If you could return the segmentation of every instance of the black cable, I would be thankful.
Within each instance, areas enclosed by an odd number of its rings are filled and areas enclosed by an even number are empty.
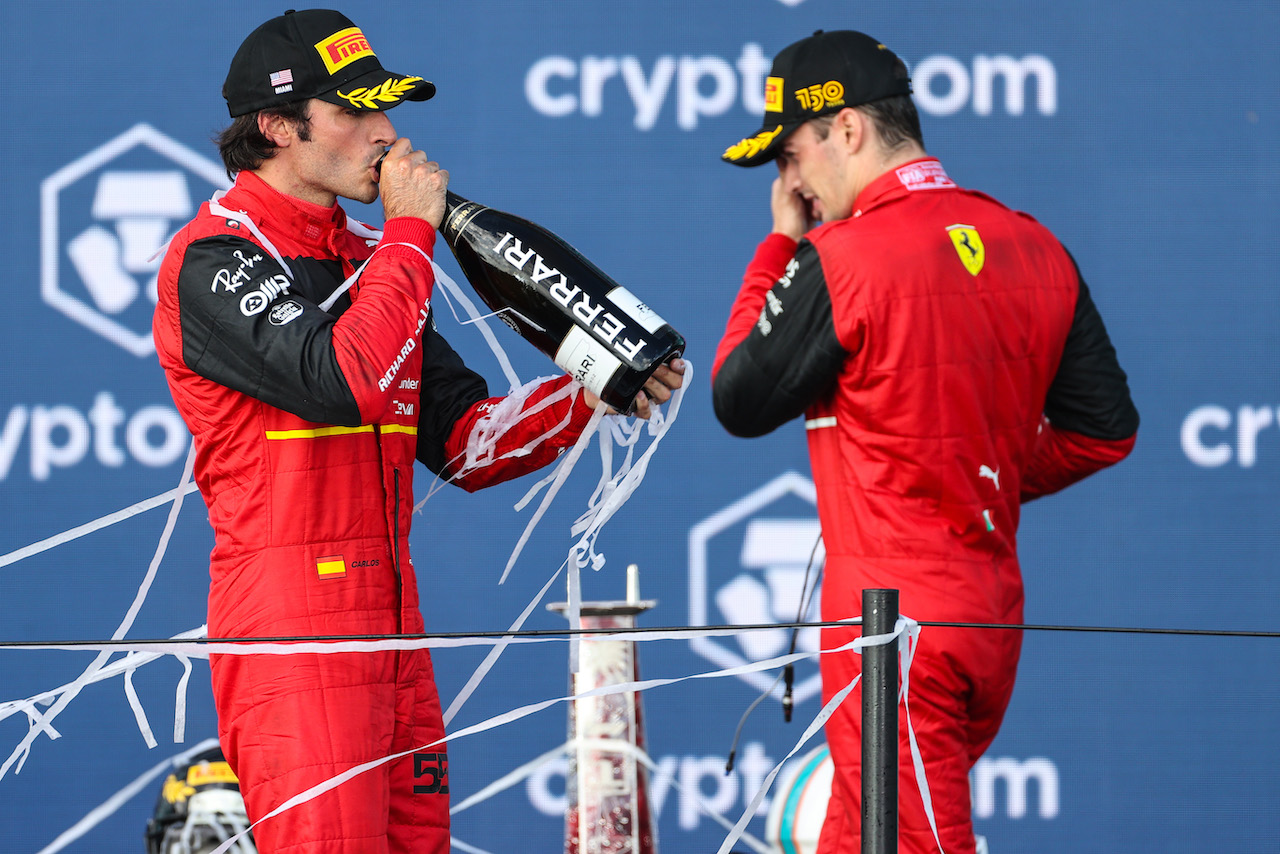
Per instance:
[[[794,663],[789,663],[784,668],[782,675],[785,683],[783,696],[781,702],[785,723],[790,723],[792,718],[793,704],[793,698],[792,694],[794,677]]]
[[[809,575],[814,563],[817,551],[822,542],[821,530],[818,535],[806,566],[796,621],[796,625],[802,622],[812,600],[812,596],[820,583],[823,568],[820,566],[812,588],[809,584]],[[784,716],[784,722],[790,723],[792,718],[793,700],[794,663],[789,663],[784,667],[783,676],[785,684],[783,697],[781,702]],[[792,626],[789,655],[794,655],[797,644],[799,628]]]
[[[748,717],[763,700],[767,696],[776,688],[778,681],[782,678],[782,674],[778,675],[770,686],[755,699],[740,718],[732,740],[725,768],[725,774],[728,775],[733,770],[736,754],[736,749],[744,725]]]
[[[472,632],[424,633],[379,635],[329,635],[268,637],[108,639],[71,641],[0,641],[0,648],[141,646],[174,644],[199,646],[218,643],[239,644],[354,641],[510,638],[549,638],[579,635],[594,635],[719,632],[730,633],[761,630],[850,627],[859,626],[855,620],[791,623],[731,624],[692,626],[633,627]],[[979,629],[1169,635],[1179,636],[1280,638],[1280,631],[1268,631],[1065,625],[930,621],[916,621],[922,627],[972,628]]]
[[[736,755],[736,749],[746,720],[755,709],[777,686],[779,679],[786,681],[782,702],[785,723],[791,721],[793,704],[792,689],[794,678],[794,664],[789,662],[772,684],[751,703],[740,718],[732,740],[725,768],[726,775],[732,771]],[[818,583],[816,579],[813,587],[809,587],[809,575],[812,568],[818,547],[822,540],[820,532],[805,569],[796,621],[792,626],[789,654],[795,654],[799,628]],[[821,572],[820,568],[818,577],[820,580]]]

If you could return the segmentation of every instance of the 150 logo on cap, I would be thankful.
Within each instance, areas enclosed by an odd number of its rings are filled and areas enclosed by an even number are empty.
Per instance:
[[[816,84],[797,90],[795,94],[803,109],[815,112],[822,110],[827,106],[838,106],[843,104],[844,88],[840,82],[832,80],[822,84]]]
[[[330,75],[334,74],[344,67],[362,58],[375,55],[362,31],[355,26],[337,32],[315,45]]]

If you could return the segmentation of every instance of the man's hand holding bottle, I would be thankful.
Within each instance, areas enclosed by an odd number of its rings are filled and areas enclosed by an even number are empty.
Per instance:
[[[409,138],[399,138],[385,153],[380,161],[380,191],[386,220],[406,215],[426,220],[437,230],[442,222],[445,210],[445,195],[450,174],[441,168],[437,162],[429,160],[423,151],[413,149]]]
[[[636,395],[636,404],[633,414],[645,420],[650,418],[655,407],[670,400],[673,392],[682,386],[685,364],[683,359],[677,358],[658,367],[646,382],[641,392]],[[599,397],[584,387],[584,399],[587,405],[593,409],[598,405]],[[616,410],[610,407],[609,414],[617,414]]]

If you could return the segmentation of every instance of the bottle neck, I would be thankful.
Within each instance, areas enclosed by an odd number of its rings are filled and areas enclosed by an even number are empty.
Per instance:
[[[468,201],[466,198],[462,197],[450,190],[446,190],[445,203],[445,212],[446,216],[458,207],[467,203]]]
[[[464,220],[469,219],[468,213],[480,207],[451,191],[446,190],[444,216],[439,230],[451,246],[455,246],[463,226]]]

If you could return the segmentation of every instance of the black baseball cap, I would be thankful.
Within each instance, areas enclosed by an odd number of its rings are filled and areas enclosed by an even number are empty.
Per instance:
[[[434,96],[437,87],[420,77],[394,74],[385,70],[360,29],[350,19],[335,10],[291,10],[262,24],[245,39],[233,58],[222,92],[232,118],[283,104],[314,98],[354,109],[374,111],[390,109],[405,100],[423,101]]]
[[[775,58],[765,85],[765,109],[763,125],[758,134],[743,139],[728,148],[722,156],[723,161],[745,167],[754,167],[775,159],[787,137],[805,122],[823,115],[884,98],[911,94],[911,82],[905,64],[883,44],[868,35],[851,30],[827,31],[818,30],[811,36],[787,46]]]

